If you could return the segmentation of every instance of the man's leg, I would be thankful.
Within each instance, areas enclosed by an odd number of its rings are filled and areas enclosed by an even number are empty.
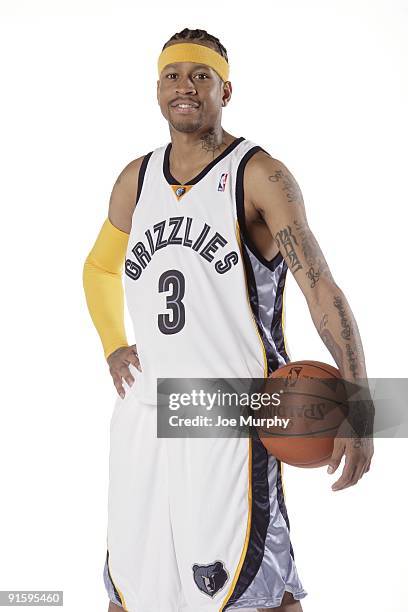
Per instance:
[[[275,612],[302,612],[302,607],[300,601],[294,599],[292,594],[287,591],[285,591],[281,604],[278,608],[258,609],[258,612],[269,612],[271,609]]]
[[[157,438],[157,412],[156,407],[142,403],[130,389],[122,402],[117,404],[111,419],[110,438],[108,516],[107,551],[103,575],[108,597],[112,602],[109,612],[124,612],[125,608],[140,612],[163,609],[167,612],[178,612],[181,589],[170,519],[168,491],[166,439]],[[157,571],[158,551],[160,549],[160,572]]]

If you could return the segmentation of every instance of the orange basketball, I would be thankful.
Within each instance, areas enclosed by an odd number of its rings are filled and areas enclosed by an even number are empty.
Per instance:
[[[268,452],[287,464],[299,467],[320,467],[328,464],[333,451],[334,440],[339,426],[347,416],[346,392],[339,370],[331,365],[316,361],[307,360],[289,363],[273,372],[265,382],[263,393],[279,393],[280,405],[261,407],[257,412],[256,417],[267,418],[276,417],[276,424],[266,426],[262,424],[256,428],[260,438]]]

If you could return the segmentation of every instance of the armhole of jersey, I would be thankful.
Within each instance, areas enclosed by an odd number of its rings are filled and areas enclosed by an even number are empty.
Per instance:
[[[136,197],[135,206],[136,208],[137,203],[139,200],[142,189],[143,184],[147,166],[149,160],[153,152],[153,150],[145,155],[143,159],[139,170],[138,181],[137,193]]]
[[[236,179],[236,206],[237,218],[241,234],[246,244],[250,250],[261,263],[272,271],[280,264],[283,258],[282,254],[279,252],[269,261],[262,255],[253,242],[247,230],[245,217],[244,198],[244,172],[247,163],[252,156],[259,151],[263,151],[267,153],[261,146],[254,146],[245,153],[238,165]]]

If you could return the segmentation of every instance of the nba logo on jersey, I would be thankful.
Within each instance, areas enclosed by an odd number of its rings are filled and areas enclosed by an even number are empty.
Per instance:
[[[228,175],[228,173],[222,173],[220,179],[218,186],[218,191],[224,191]]]

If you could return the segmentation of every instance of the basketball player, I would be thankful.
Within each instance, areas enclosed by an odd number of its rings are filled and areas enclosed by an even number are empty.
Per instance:
[[[283,294],[287,269],[292,273],[304,295],[317,330],[345,379],[365,376],[364,356],[358,329],[343,291],[337,286],[308,223],[300,188],[286,166],[250,140],[227,133],[221,126],[222,110],[230,102],[232,92],[227,53],[218,39],[204,31],[184,29],[165,44],[158,61],[157,100],[169,127],[172,141],[130,162],[121,172],[112,190],[108,216],[84,265],[84,286],[90,314],[100,335],[118,397],[111,420],[107,553],[103,575],[110,600],[109,612],[212,612],[246,608],[298,612],[302,610],[300,600],[307,595],[297,572],[284,497],[280,461],[267,454],[259,439],[158,438],[156,433],[157,377],[262,378],[289,361],[283,330]],[[373,451],[371,441],[337,437],[331,463],[334,472],[345,454],[346,464],[334,491],[353,485],[368,471]],[[124,323],[123,266],[127,305],[133,322],[136,344],[128,345]],[[263,110],[256,93],[251,110]]]

